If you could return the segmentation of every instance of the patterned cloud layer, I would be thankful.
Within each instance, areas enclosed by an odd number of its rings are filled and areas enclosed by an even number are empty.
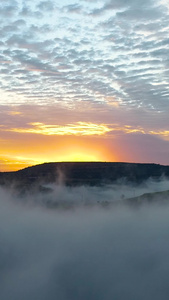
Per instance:
[[[84,0],[80,1],[68,0],[59,1],[3,0],[0,4],[0,115],[0,157],[4,156],[4,151],[9,154],[8,147],[15,141],[27,139],[27,134],[55,135],[55,136],[67,134],[77,136],[101,135],[107,138],[114,145],[113,139],[119,137],[124,142],[131,136],[133,146],[140,143],[145,150],[147,143],[147,136],[152,142],[152,149],[157,151],[152,161],[169,163],[168,157],[169,141],[169,34],[169,0],[163,0],[117,0]],[[147,149],[148,156],[144,156],[147,162],[150,154]],[[158,147],[165,148],[161,153]],[[16,137],[16,133],[21,135]]]

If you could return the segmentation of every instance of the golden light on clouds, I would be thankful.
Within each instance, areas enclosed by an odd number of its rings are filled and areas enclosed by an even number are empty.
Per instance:
[[[121,102],[119,98],[118,101],[115,97],[111,96],[104,96],[104,99],[107,104],[114,107],[118,108],[120,104],[120,103]]]
[[[24,127],[8,128],[4,125],[0,125],[0,131],[5,132],[11,132],[25,134],[29,133],[31,134],[35,134],[49,136],[105,136],[112,136],[118,134],[140,134],[157,135],[161,138],[167,140],[169,139],[169,130],[157,130],[146,129],[140,126],[135,126],[127,125],[119,126],[119,124],[105,124],[101,123],[99,124],[90,122],[86,122],[78,121],[80,122],[65,124],[66,125],[56,124],[47,124],[40,122],[33,122],[29,123]],[[22,113],[19,112],[12,111],[8,113],[14,116]]]
[[[8,115],[14,116],[17,115],[21,115],[22,113],[18,111],[10,111],[9,110]]]
[[[169,140],[169,130],[162,130],[160,131],[150,131],[150,134],[154,135],[158,135],[159,136],[165,140]]]
[[[78,122],[73,124],[59,125],[48,125],[43,123],[36,122],[28,124],[32,126],[33,127],[27,128],[13,128],[8,130],[11,131],[19,133],[30,133],[34,134],[51,135],[73,135],[82,136],[99,135],[103,135],[107,132],[111,131],[111,130],[107,125],[103,124],[99,124],[83,122]]]
[[[130,134],[131,133],[140,133],[145,134],[146,133],[144,129],[140,127],[137,127],[135,128],[131,126],[127,125],[125,125],[124,128],[119,129],[126,133]]]

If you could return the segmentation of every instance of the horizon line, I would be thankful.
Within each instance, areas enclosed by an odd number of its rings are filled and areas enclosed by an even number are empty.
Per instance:
[[[71,164],[86,164],[90,163],[93,164],[98,163],[96,164],[102,163],[100,164],[104,163],[107,164],[111,163],[118,164],[145,164],[154,165],[169,166],[169,165],[162,164],[153,162],[136,162],[120,161],[52,161],[50,162],[46,162],[30,165],[26,167],[17,170],[5,171],[1,171],[0,169],[0,173],[11,173],[20,171],[25,170],[25,169],[34,167],[46,164],[60,164],[64,163]]]

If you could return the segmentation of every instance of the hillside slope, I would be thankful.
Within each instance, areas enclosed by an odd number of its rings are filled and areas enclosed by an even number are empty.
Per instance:
[[[16,183],[26,185],[33,185],[39,183],[43,184],[46,183],[52,183],[57,182],[62,183],[68,185],[95,185],[110,184],[115,182],[121,179],[124,179],[128,182],[136,183],[140,183],[150,178],[157,180],[164,176],[169,178],[169,166],[164,166],[157,164],[149,164],[127,163],[91,162],[88,163],[84,162],[82,163],[78,162],[74,163],[70,162],[65,162],[61,163],[47,163],[30,167],[14,172],[0,172],[0,185],[5,185],[12,184]]]

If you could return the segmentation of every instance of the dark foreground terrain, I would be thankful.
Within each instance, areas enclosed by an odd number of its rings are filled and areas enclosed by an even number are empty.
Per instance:
[[[14,172],[0,172],[0,185],[17,184],[21,184],[30,185],[40,183],[55,183],[53,182],[61,183],[72,186],[86,185],[95,186],[99,186],[103,184],[110,184],[118,181],[122,179],[128,182],[136,183],[140,183],[150,178],[155,180],[159,180],[163,176],[169,179],[169,166],[165,166],[157,164],[150,164],[128,163],[122,163],[88,162],[89,163],[84,162],[82,163],[78,162],[74,163],[70,162],[65,162],[61,163],[46,163],[30,167]]]
[[[108,300],[112,299],[163,300],[169,300],[169,287],[168,283],[169,273],[169,217],[169,167],[151,164],[103,163],[51,163],[32,167],[17,172],[5,173],[0,173],[0,300],[57,300]]]
[[[161,183],[164,179],[168,182],[169,176],[169,166],[164,166],[156,164],[121,163],[89,162],[91,163],[47,163],[30,167],[14,172],[0,172],[0,186],[9,189],[16,194],[23,197],[26,195],[37,194],[45,195],[44,202],[49,207],[63,207],[63,202],[65,206],[71,206],[70,202],[74,205],[75,201],[70,201],[64,200],[60,193],[58,194],[58,186],[65,186],[67,193],[67,198],[70,198],[71,193],[71,189],[76,188],[76,203],[80,201],[91,205],[89,188],[94,188],[96,195],[94,201],[104,206],[110,204],[115,200],[131,204],[135,204],[156,202],[156,199],[166,199],[167,203],[169,199],[168,191],[164,194],[153,193],[156,192],[163,192],[169,190],[168,183],[162,189]],[[149,190],[149,181],[153,181],[155,186],[158,186]],[[108,186],[112,187],[109,192],[105,191],[105,187],[109,187]],[[88,195],[84,192],[83,187],[86,187]],[[111,195],[111,197],[107,196],[107,193]],[[139,189],[142,184],[142,188],[140,191]],[[144,189],[145,184],[148,188]],[[72,199],[75,197],[72,194]]]

